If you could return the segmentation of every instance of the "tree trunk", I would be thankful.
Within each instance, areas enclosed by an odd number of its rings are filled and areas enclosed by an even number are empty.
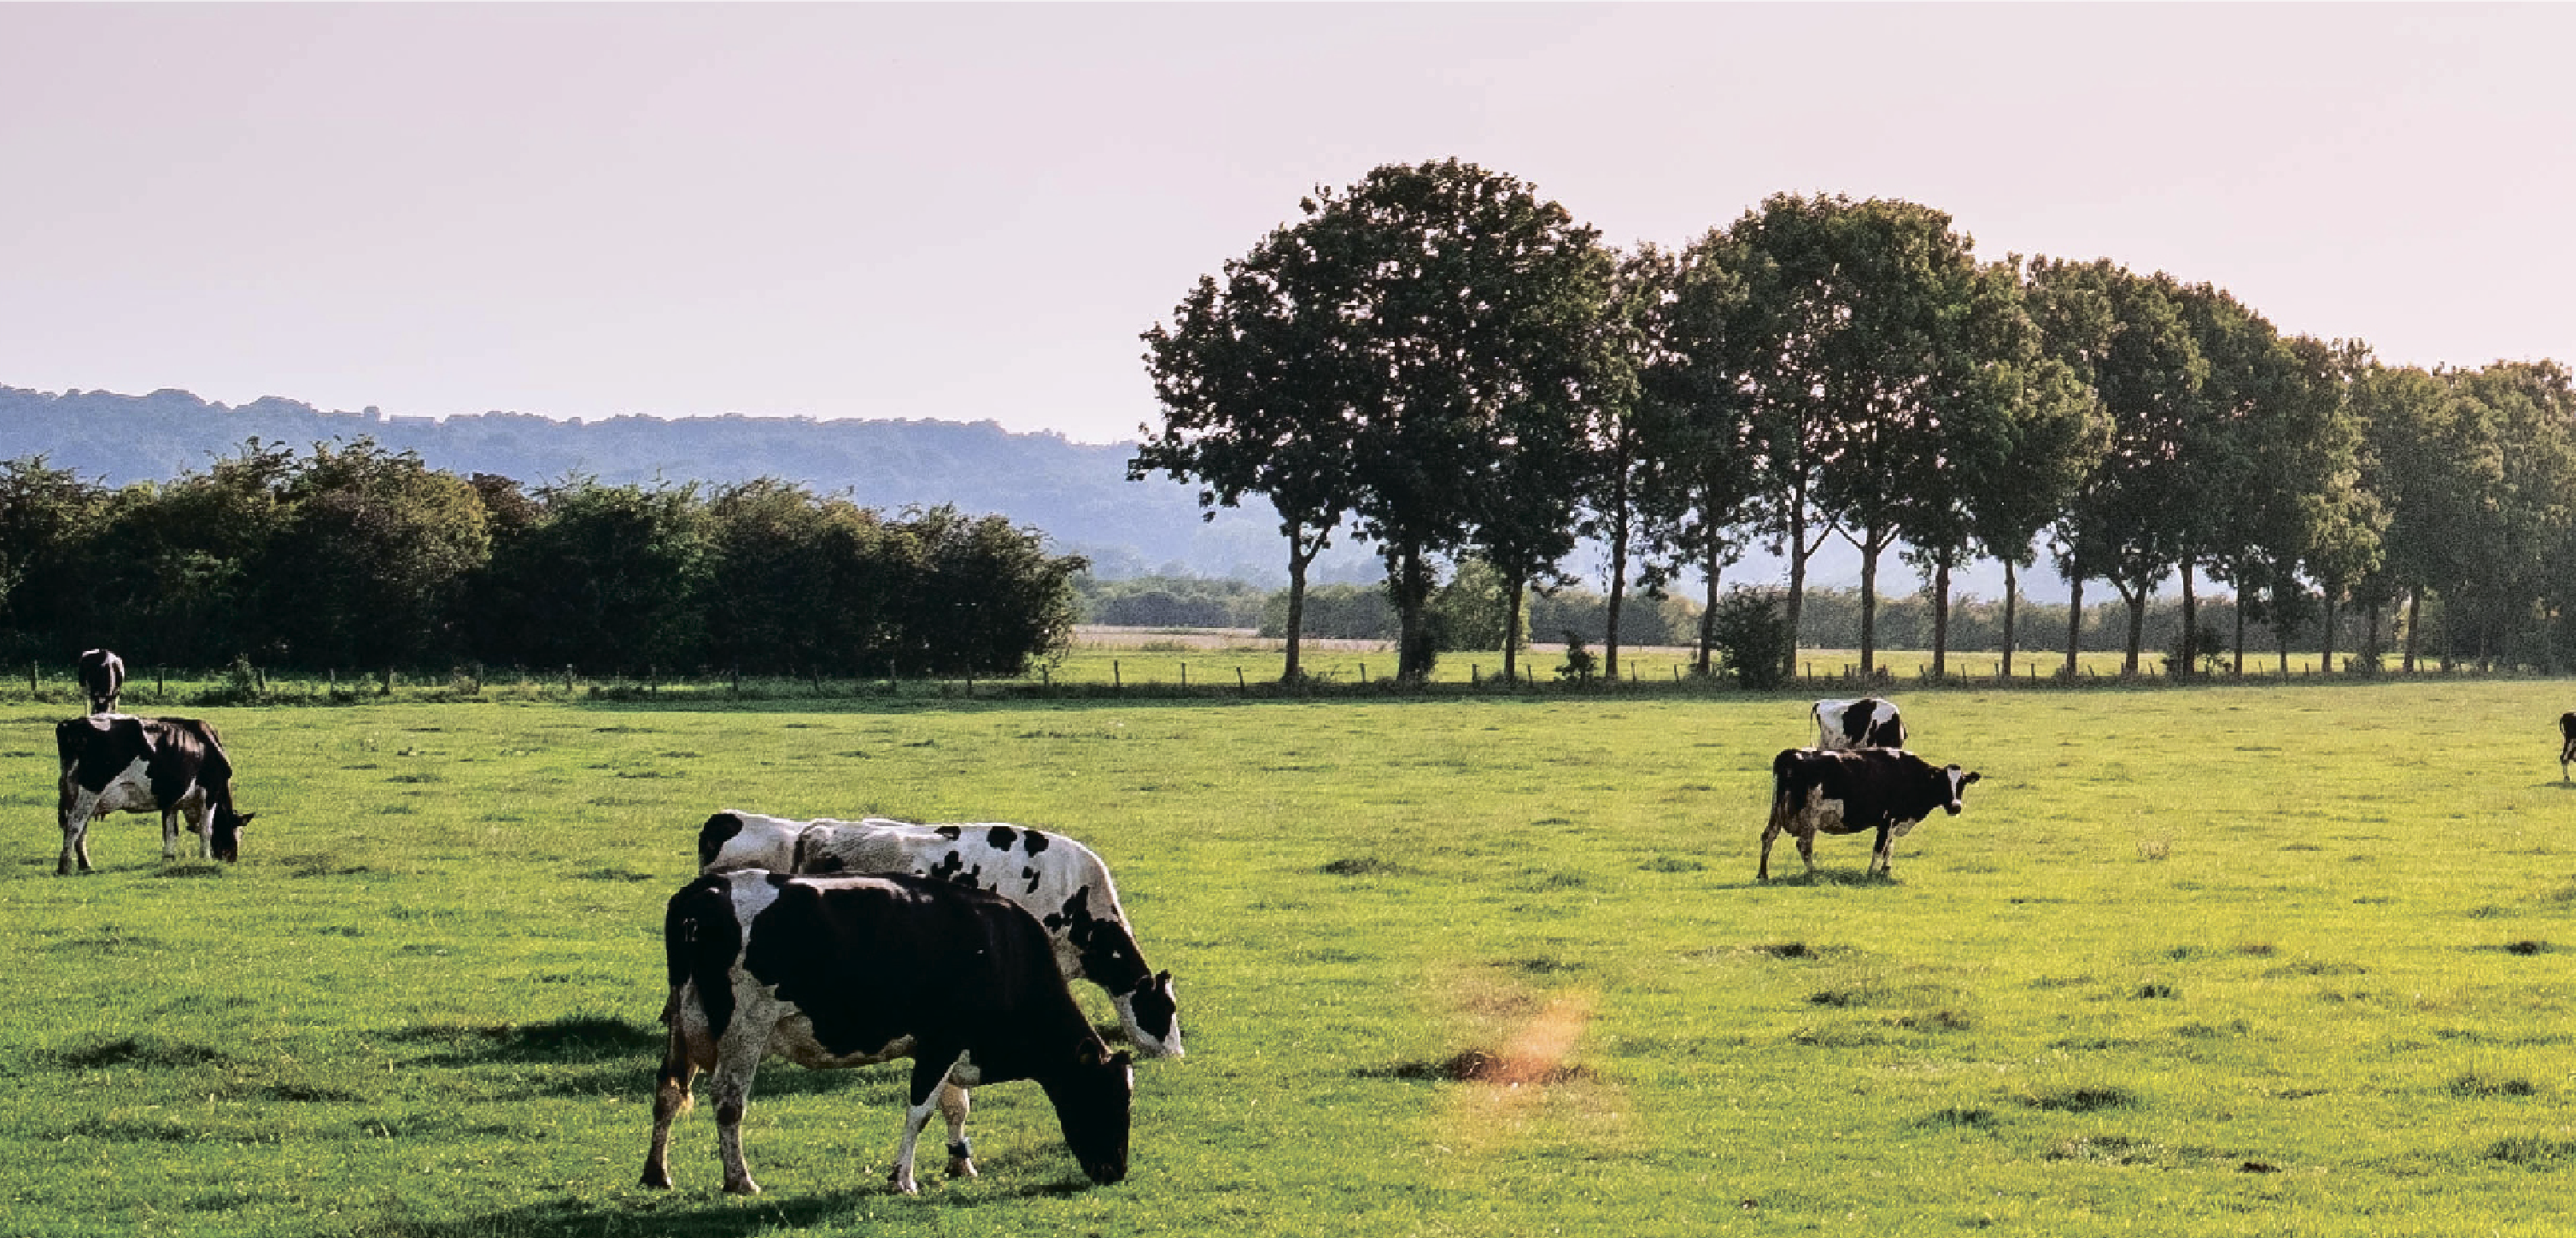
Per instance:
[[[2331,675],[2334,671],[2334,656],[2336,644],[2336,626],[2337,620],[2336,589],[2328,586],[2324,591],[2324,611],[2325,625],[2322,637],[2323,671]]]
[[[2196,673],[2199,662],[2199,631],[2197,623],[2197,601],[2194,583],[2194,561],[2187,556],[2181,563],[2182,619],[2183,635],[2180,645],[2182,665],[2179,673],[2186,677]]]
[[[2001,672],[2003,678],[2009,680],[2012,674],[2016,640],[2017,598],[2017,567],[2008,557],[2004,562],[2006,590],[2003,620],[2003,646]]]
[[[1614,683],[1618,678],[1621,641],[1621,626],[1628,547],[1628,519],[1624,494],[1618,500],[1620,510],[1614,515],[1611,548],[1611,577],[1607,602],[1608,631],[1606,635],[1603,665],[1606,677]]]
[[[1696,667],[1699,675],[1706,679],[1714,675],[1713,654],[1715,613],[1720,597],[1721,553],[1716,541],[1712,538],[1707,553],[1707,561],[1704,566],[1705,601],[1700,625]]]
[[[1292,529],[1290,533],[1291,559],[1290,580],[1284,636],[1285,658],[1282,682],[1293,684],[1301,678],[1300,648],[1308,569],[1321,548],[1320,544],[1309,549],[1298,530]]]
[[[1506,629],[1503,635],[1503,663],[1506,682],[1516,681],[1519,628],[1524,588],[1519,580],[1506,580],[1506,587],[1508,594],[1506,614]]]
[[[1785,678],[1794,679],[1808,555],[1805,533],[1806,527],[1803,510],[1803,492],[1801,492],[1790,520],[1790,576],[1785,618],[1792,637],[1782,670]]]
[[[2124,674],[2133,677],[2140,673],[2145,611],[2150,595],[2150,586],[2144,582],[2138,583],[2133,593],[2128,585],[2115,579],[2115,587],[2121,594],[2129,609],[2129,628],[2124,663]]]
[[[2247,619],[2247,609],[2244,594],[2240,586],[2237,601],[2234,622],[2232,675],[2240,680],[2244,674],[2244,662],[2246,641],[2245,630]]]
[[[2414,656],[2416,652],[2416,633],[2424,629],[2424,585],[2410,585],[2406,590],[2406,666],[2406,673],[2414,673]]]
[[[1418,545],[1406,545],[1396,552],[1390,584],[1399,617],[1399,648],[1398,679],[1411,684],[1426,680],[1431,668],[1432,654],[1425,621],[1428,598],[1431,592],[1430,570]]]
[[[2070,683],[2078,677],[2081,646],[2081,633],[2084,615],[2083,598],[2083,577],[2079,574],[2072,574],[2069,580],[2070,592],[2068,637],[2065,674]]]
[[[1874,530],[1866,530],[1862,550],[1859,666],[1863,681],[1871,680],[1874,670],[1874,627],[1876,604],[1875,581],[1878,563],[1877,542]]]
[[[2363,653],[2373,671],[2381,669],[2377,661],[2380,655],[2382,602],[2374,599],[2368,607],[2367,616],[2366,643]]]
[[[1950,566],[1944,558],[1936,564],[1934,579],[1934,622],[1931,673],[1936,680],[1945,676],[1949,612]]]

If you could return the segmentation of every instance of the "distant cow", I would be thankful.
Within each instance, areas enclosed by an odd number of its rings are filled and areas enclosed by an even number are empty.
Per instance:
[[[1064,835],[999,823],[925,825],[884,819],[803,821],[729,810],[713,814],[701,827],[697,852],[703,873],[748,867],[815,875],[900,873],[944,879],[998,893],[1036,915],[1051,935],[1059,968],[1066,979],[1088,979],[1109,994],[1128,1040],[1147,1056],[1183,1056],[1172,974],[1150,970],[1133,936],[1107,865],[1090,848]]]
[[[125,665],[115,652],[100,648],[84,651],[78,659],[78,678],[88,700],[90,715],[117,713],[118,698],[125,675]]]
[[[1849,700],[1819,700],[1814,703],[1812,712],[1818,724],[1819,738],[1817,747],[1826,750],[1847,750],[1865,748],[1903,749],[1906,745],[1907,732],[1895,703],[1881,698],[1866,697]]]
[[[199,720],[106,714],[62,721],[57,726],[60,778],[59,819],[64,838],[57,874],[92,871],[86,836],[92,819],[111,812],[161,813],[164,860],[176,859],[181,819],[199,836],[199,857],[237,861],[240,830],[257,814],[237,813],[231,782],[233,771],[214,725]]]
[[[2568,780],[2570,763],[2576,761],[2576,712],[2563,713],[2558,722],[2562,733],[2562,781]]]
[[[1775,785],[1769,822],[1762,836],[1758,878],[1768,880],[1768,859],[1775,837],[1784,832],[1794,836],[1808,872],[1813,873],[1812,845],[1815,833],[1838,835],[1875,830],[1877,835],[1869,872],[1892,874],[1892,843],[1937,809],[1959,814],[1965,787],[1980,777],[1955,765],[1937,767],[1908,752],[1876,748],[1852,750],[1789,749],[1777,755],[1773,767]]]
[[[1126,1175],[1133,1074],[1127,1053],[1108,1054],[1053,965],[1047,934],[1025,910],[993,895],[944,881],[906,876],[819,878],[745,870],[698,877],[670,899],[665,918],[669,1035],[654,1102],[654,1127],[641,1183],[667,1189],[669,1133],[699,1071],[710,1071],[726,1192],[758,1193],[742,1152],[740,1127],[755,1071],[771,1052],[810,1068],[837,1068],[912,1057],[906,1118],[889,1185],[907,1195],[917,1190],[912,1169],[918,1137],[951,1078],[970,1085],[1034,1079],[1052,1102],[1069,1149],[1093,1181],[1112,1184]]]

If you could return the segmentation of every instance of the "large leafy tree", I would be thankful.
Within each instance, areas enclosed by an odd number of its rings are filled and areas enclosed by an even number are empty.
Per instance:
[[[2195,406],[2209,367],[2178,305],[2180,286],[2168,276],[2140,277],[2107,260],[2077,263],[2038,257],[2026,267],[2027,293],[2049,351],[2094,390],[2110,420],[2110,441],[2057,520],[2054,555],[2071,591],[2067,675],[2075,674],[2084,580],[2109,579],[2129,608],[2125,671],[2139,672],[2145,610],[2158,581],[2181,565],[2202,537],[2212,482],[2197,470],[2204,465]]]
[[[1246,256],[1226,263],[1223,282],[1203,276],[1173,312],[1173,321],[1144,332],[1145,359],[1162,413],[1162,425],[1141,427],[1145,437],[1127,472],[1136,480],[1158,470],[1199,484],[1198,500],[1209,520],[1218,506],[1234,507],[1250,493],[1268,497],[1289,550],[1283,681],[1298,680],[1308,570],[1350,510],[1354,495],[1352,427],[1343,414],[1354,372],[1337,362],[1333,315],[1306,299],[1327,276],[1316,268],[1325,258],[1299,233],[1283,226]]]
[[[1588,385],[1598,380],[1599,318],[1613,262],[1594,232],[1514,178],[1452,160],[1380,167],[1344,192],[1321,188],[1300,203],[1304,219],[1273,233],[1250,257],[1229,266],[1224,287],[1205,280],[1181,306],[1174,326],[1147,332],[1148,359],[1167,423],[1136,464],[1201,479],[1209,502],[1262,489],[1282,500],[1283,531],[1324,530],[1345,510],[1385,559],[1400,628],[1399,676],[1419,680],[1435,655],[1423,618],[1440,557],[1477,542],[1487,554],[1536,563],[1544,554],[1541,515],[1571,503],[1564,472],[1580,464],[1567,445]]]
[[[1640,411],[1637,421],[1643,459],[1637,499],[1654,552],[1645,577],[1658,586],[1688,571],[1698,571],[1705,587],[1696,663],[1700,675],[1713,675],[1721,572],[1739,558],[1748,539],[1751,505],[1764,494],[1752,420],[1754,403],[1747,383],[1750,297],[1739,270],[1744,259],[1730,233],[1713,230],[1677,255],[1644,250],[1627,267],[1631,299],[1644,301],[1648,327],[1638,363]]]

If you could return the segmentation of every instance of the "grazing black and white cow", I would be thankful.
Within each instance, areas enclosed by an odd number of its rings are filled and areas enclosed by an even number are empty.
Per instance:
[[[91,715],[117,713],[118,699],[125,676],[125,667],[120,657],[111,651],[100,648],[87,650],[80,655],[78,665],[78,679],[87,697]]]
[[[2568,781],[2570,762],[2576,762],[2576,712],[2562,713],[2559,724],[2562,735],[2562,781]]]
[[[1092,1181],[1113,1184],[1126,1174],[1133,1076],[1128,1053],[1109,1054],[1053,965],[1047,934],[1024,909],[991,894],[944,881],[900,875],[826,878],[741,870],[698,877],[671,898],[666,913],[669,1036],[655,1095],[653,1132],[641,1183],[667,1189],[671,1123],[687,1107],[695,1074],[710,1071],[726,1192],[758,1193],[742,1153],[740,1127],[758,1063],[772,1053],[811,1068],[838,1068],[912,1057],[906,1120],[889,1183],[897,1192],[916,1193],[913,1165],[918,1137],[951,1079],[970,1085],[1034,1079],[1053,1104],[1068,1147]]]
[[[1865,748],[1903,749],[1906,745],[1907,733],[1896,704],[1883,698],[1867,697],[1849,700],[1818,700],[1812,710],[1819,732],[1818,748],[1826,750],[1847,750]]]
[[[57,874],[92,871],[86,836],[92,819],[111,812],[161,813],[164,860],[177,859],[180,823],[199,835],[199,858],[237,861],[240,830],[257,815],[237,812],[231,782],[233,771],[214,725],[199,720],[107,714],[60,721],[57,728],[60,774],[59,818],[64,840]]]
[[[1909,752],[1877,748],[1849,750],[1793,749],[1781,751],[1773,765],[1775,787],[1769,821],[1761,840],[1760,879],[1768,880],[1768,860],[1775,837],[1784,832],[1793,836],[1810,875],[1814,869],[1812,846],[1816,833],[1839,835],[1874,830],[1877,836],[1869,872],[1892,874],[1892,843],[1937,809],[1955,815],[1962,811],[1964,788],[1981,777],[1956,765],[1936,766]]]
[[[944,879],[998,893],[1036,915],[1051,935],[1060,970],[1068,980],[1087,979],[1109,994],[1129,1043],[1148,1056],[1183,1056],[1175,990],[1171,972],[1153,972],[1136,943],[1108,867],[1092,849],[1064,835],[999,823],[925,825],[884,819],[804,821],[729,810],[711,815],[701,827],[697,852],[703,873],[747,867],[814,875],[900,873]]]

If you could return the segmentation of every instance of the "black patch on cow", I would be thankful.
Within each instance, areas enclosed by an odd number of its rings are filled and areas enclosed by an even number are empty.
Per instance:
[[[986,840],[988,846],[996,851],[1007,852],[1017,843],[1018,831],[1008,826],[996,825],[989,830]]]
[[[1026,853],[1033,857],[1043,852],[1050,843],[1044,832],[1034,829],[1024,831],[1023,842]]]
[[[1057,911],[1043,918],[1044,927],[1073,946],[1084,976],[1115,993],[1127,988],[1145,969],[1128,927],[1118,921],[1094,916],[1089,905],[1089,885],[1078,888]]]
[[[725,844],[740,834],[746,824],[737,813],[718,813],[712,815],[703,823],[698,835],[697,850],[699,865],[703,867],[713,862]]]
[[[818,875],[837,874],[848,871],[845,860],[836,853],[826,852],[808,859],[799,859],[798,872]]]
[[[701,877],[680,889],[665,906],[666,977],[675,994],[684,982],[695,981],[698,1000],[708,1022],[711,1038],[720,1039],[731,1020],[735,1003],[728,973],[741,948],[741,929],[734,917],[729,879],[721,875]]]
[[[989,893],[888,875],[853,885],[782,880],[778,898],[753,920],[742,959],[745,969],[809,1018],[817,1042],[834,1055],[873,1054],[904,1035],[916,1038],[916,1066],[934,1062],[933,1084],[961,1052],[971,1051],[985,1083],[1030,1078],[1087,1036],[1088,1028],[1056,968],[1049,943],[1027,912]]]
[[[1042,879],[1040,871],[1034,867],[1024,867],[1021,876],[1025,883],[1024,895],[1033,895],[1038,889]]]
[[[944,825],[936,827],[935,832],[946,840],[954,842],[960,840],[962,836],[962,829],[955,825]]]
[[[970,868],[965,862],[961,851],[952,850],[925,874],[929,878],[957,884],[981,888],[981,868],[978,864]]]

